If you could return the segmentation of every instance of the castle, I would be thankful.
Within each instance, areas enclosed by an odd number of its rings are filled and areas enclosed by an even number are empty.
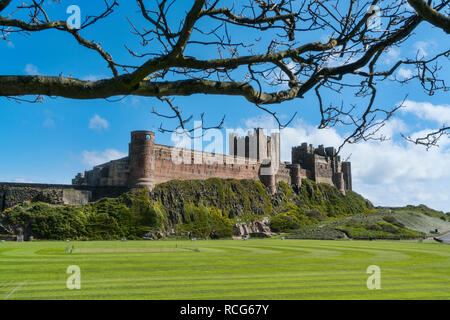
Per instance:
[[[228,155],[172,147],[155,143],[155,134],[150,131],[132,131],[128,157],[123,158],[95,166],[92,170],[77,174],[72,181],[72,185],[85,186],[102,186],[145,187],[151,189],[157,184],[172,180],[182,180],[205,179],[213,177],[221,178],[248,179],[260,180],[273,194],[276,190],[276,186],[281,180],[296,187],[301,186],[301,180],[306,178],[317,182],[330,184],[336,186],[344,195],[346,190],[352,190],[351,167],[350,162],[342,162],[333,147],[324,148],[321,144],[317,149],[306,143],[292,148],[292,162],[280,162],[280,133],[273,133],[267,137],[261,128],[256,128],[245,136],[241,137],[236,134],[229,135],[229,150]]]

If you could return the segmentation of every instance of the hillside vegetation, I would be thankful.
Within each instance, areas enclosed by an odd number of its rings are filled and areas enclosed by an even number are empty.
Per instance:
[[[248,223],[268,217],[271,232],[292,233],[298,236],[306,234],[306,238],[329,238],[333,239],[349,237],[359,239],[381,238],[396,239],[415,238],[424,236],[422,232],[411,231],[397,221],[377,220],[368,224],[356,217],[370,217],[381,211],[374,208],[370,202],[351,190],[344,196],[333,186],[303,179],[301,188],[295,190],[285,183],[279,183],[277,194],[271,195],[260,181],[211,178],[206,180],[171,181],[156,186],[151,193],[141,190],[126,193],[117,198],[106,198],[82,206],[64,205],[52,205],[40,202],[32,203],[27,202],[8,210],[0,216],[0,234],[20,227],[24,229],[25,237],[31,236],[41,239],[64,239],[93,240],[159,238],[166,237],[228,238],[234,236],[236,223]]]
[[[428,236],[435,236],[450,231],[450,224],[449,217],[445,214],[434,211],[435,215],[431,216],[421,212],[415,211],[411,205],[407,207],[387,210],[383,208],[369,214],[360,214],[352,216],[329,220],[295,231],[288,235],[287,238],[308,239],[340,239],[344,238],[363,239],[387,239],[398,240],[405,239],[424,238]],[[434,210],[427,208],[432,211]]]

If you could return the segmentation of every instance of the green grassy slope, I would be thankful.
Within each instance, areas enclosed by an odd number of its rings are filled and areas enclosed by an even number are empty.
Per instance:
[[[437,229],[439,233],[444,233],[450,231],[450,215],[429,208],[423,205],[417,206],[410,206],[391,208],[379,208],[379,211],[386,214],[394,216],[396,220],[403,224],[407,228],[422,232],[428,235],[435,235],[434,231]]]
[[[428,215],[421,212],[407,211],[402,208],[398,210],[388,210],[384,209],[366,214],[355,215],[347,217],[341,217],[320,222],[297,231],[293,231],[288,237],[298,239],[339,239],[343,238],[364,239],[413,239],[424,238],[427,236],[436,236],[433,230],[438,229],[439,233],[444,233],[450,231],[450,222],[437,217]]]
[[[325,241],[268,239],[264,240],[164,241],[59,242],[0,243],[0,299],[450,299],[450,246],[433,242],[365,241]],[[66,290],[67,270],[68,265],[78,265],[81,269],[81,290]],[[368,275],[366,271],[369,265],[378,265],[381,269],[381,290],[368,290],[366,286]],[[67,245],[76,247],[72,254],[64,254]]]
[[[442,233],[450,231],[450,221],[444,221],[441,219],[434,217],[427,216],[422,214],[411,212],[399,212],[394,215],[397,220],[404,224],[407,228],[423,232],[429,235],[432,235],[431,231],[438,229],[438,233]]]

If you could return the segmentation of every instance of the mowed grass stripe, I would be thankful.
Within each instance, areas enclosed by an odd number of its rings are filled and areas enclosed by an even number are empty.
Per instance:
[[[226,274],[206,275],[193,277],[180,275],[174,276],[163,276],[159,275],[144,277],[136,277],[134,272],[124,272],[121,278],[112,278],[108,275],[92,272],[83,272],[83,280],[86,284],[99,286],[104,284],[113,283],[136,283],[140,282],[155,283],[167,283],[170,285],[182,285],[185,283],[195,285],[202,283],[223,284],[236,282],[253,283],[261,282],[265,283],[274,282],[286,282],[295,281],[314,282],[318,283],[324,279],[327,281],[340,281],[348,279],[361,279],[366,280],[366,273],[360,270],[356,272],[340,270],[332,271],[325,271],[321,270],[316,272],[303,272],[303,271],[284,273],[272,273],[268,279],[266,274],[242,274],[230,276]],[[405,273],[400,270],[385,270],[383,274],[383,280],[415,281],[423,279],[431,279],[434,277],[443,282],[450,280],[450,276],[446,270],[438,270],[442,272],[424,272],[422,271]],[[45,286],[50,282],[46,281],[32,281],[33,285],[38,286]],[[65,276],[61,274],[55,277],[61,282],[65,282]],[[46,273],[42,271],[36,274],[41,278],[47,274]]]
[[[171,288],[157,288],[131,284],[128,286],[100,288],[93,290],[86,290],[82,292],[71,292],[60,290],[52,290],[49,292],[40,292],[23,290],[14,297],[19,299],[23,295],[29,298],[38,297],[44,294],[50,299],[63,299],[67,298],[84,299],[93,299],[97,297],[103,297],[114,299],[130,296],[141,297],[145,296],[155,299],[168,299],[172,298],[191,299],[193,295],[195,299],[236,299],[244,295],[243,299],[249,298],[253,299],[258,297],[265,299],[270,299],[275,297],[267,297],[267,295],[261,295],[262,290],[273,290],[275,296],[282,296],[286,297],[292,295],[307,297],[321,296],[325,297],[332,296],[344,298],[358,294],[369,295],[368,290],[359,284],[349,283],[327,283],[323,285],[309,286],[306,284],[302,286],[292,284],[280,286],[280,285],[263,286],[259,287],[236,286],[230,289],[222,288],[218,289],[214,289],[209,286],[200,288],[196,287],[191,290],[183,290],[183,288],[176,287],[176,292],[169,290]],[[446,296],[448,299],[448,287],[442,284],[430,283],[426,283],[415,287],[416,292],[423,294],[427,292],[431,294],[433,290],[440,293],[439,297]],[[409,288],[399,285],[394,288],[389,290],[391,295],[395,292],[400,299],[403,295],[412,296],[414,292]]]
[[[83,277],[83,289],[93,290],[111,287],[127,287],[131,285],[150,287],[168,288],[175,287],[179,289],[185,287],[189,290],[204,287],[222,288],[233,287],[237,288],[243,285],[253,287],[267,286],[270,287],[283,283],[287,284],[298,283],[301,285],[321,287],[324,284],[328,285],[333,283],[345,286],[349,283],[357,283],[361,284],[363,289],[366,290],[365,284],[366,278],[365,274],[350,275],[334,277],[318,274],[314,276],[294,275],[290,278],[270,278],[268,277],[256,279],[231,279],[227,277],[211,279],[164,280],[151,278],[127,280],[125,273],[122,279],[106,279],[102,280],[98,279],[93,280]],[[438,276],[425,274],[421,277],[398,274],[391,274],[382,276],[383,288],[390,288],[405,285],[413,289],[428,283],[435,285],[444,284],[448,290],[449,277],[445,275]],[[44,282],[35,283],[23,277],[20,281],[28,281],[29,287],[33,290],[55,290],[59,288],[65,291],[65,277],[60,277]],[[0,293],[4,291],[0,288]]]
[[[113,242],[70,242],[75,248],[75,254],[69,255],[62,253],[68,244],[61,242],[7,243],[0,251],[0,270],[2,277],[16,283],[27,281],[25,285],[8,298],[14,299],[41,298],[53,299],[136,298],[171,299],[220,299],[227,298],[240,299],[315,298],[358,299],[362,297],[391,298],[450,298],[448,271],[450,266],[450,246],[414,242],[360,241],[308,241],[294,240],[284,241],[268,239],[248,241],[209,241],[185,242],[163,241],[149,242],[141,241]],[[364,284],[368,276],[365,272],[368,264],[378,264],[382,269],[382,289],[373,296]],[[69,291],[65,287],[66,276],[65,271],[69,264],[79,264],[82,270],[82,290]],[[199,248],[199,252],[187,251],[171,251],[180,247]],[[1,288],[0,295],[9,293],[8,288]],[[86,248],[85,252],[76,253],[77,248]]]

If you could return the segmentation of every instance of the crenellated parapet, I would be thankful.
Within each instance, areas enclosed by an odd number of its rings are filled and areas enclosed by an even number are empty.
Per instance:
[[[277,184],[282,181],[297,187],[301,187],[302,179],[309,179],[322,183],[334,184],[342,193],[352,188],[351,173],[351,166],[349,162],[342,162],[333,147],[325,148],[322,144],[316,148],[306,143],[292,148],[292,163],[281,163],[280,133],[273,133],[269,136],[264,134],[263,129],[257,128],[245,135],[241,136],[234,134],[229,135],[229,155],[219,154],[156,144],[154,132],[148,131],[132,131],[128,157],[95,166],[92,170],[77,174],[72,181],[72,185],[101,186],[126,186],[130,188],[141,187],[151,189],[157,184],[173,180],[201,180],[214,177],[226,179],[251,179],[261,181],[271,193],[275,193]]]
[[[352,190],[351,173],[351,169],[350,162],[342,162],[334,147],[329,147],[325,148],[322,144],[315,148],[311,144],[303,143],[301,145],[292,148],[292,163],[300,165],[301,168],[305,170],[305,176],[310,179],[320,183],[326,183],[335,185],[343,194],[346,190]]]

